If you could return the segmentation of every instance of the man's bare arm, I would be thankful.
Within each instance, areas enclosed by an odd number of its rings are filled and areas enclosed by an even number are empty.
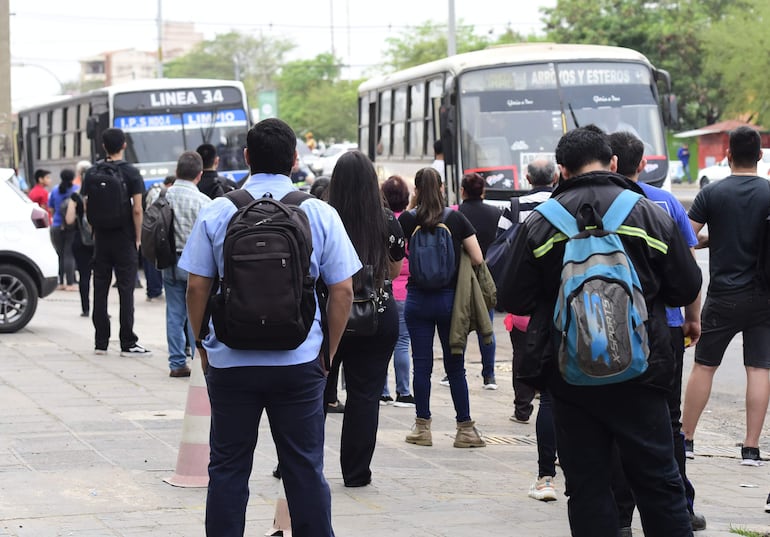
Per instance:
[[[709,245],[709,240],[708,235],[704,233],[700,233],[703,228],[705,224],[697,222],[691,219],[690,218],[690,223],[697,238],[698,242],[694,248],[697,249],[707,248]]]
[[[132,216],[134,224],[136,236],[136,244],[138,249],[140,243],[141,237],[141,232],[143,217],[142,198],[142,194],[136,194],[132,196],[133,203],[132,212]]]
[[[700,317],[701,305],[701,294],[699,293],[695,300],[690,304],[685,307],[685,321],[683,327],[682,326],[684,336],[690,339],[688,346],[694,346],[699,340],[701,333],[701,321]],[[694,248],[690,248],[694,258],[696,257]]]
[[[353,299],[353,292],[352,277],[336,284],[328,286],[329,297],[327,303],[327,312],[329,336],[330,363],[335,356],[338,346],[347,324]]]
[[[200,332],[208,301],[214,279],[193,274],[189,274],[186,297],[188,317],[196,341],[200,340]],[[206,372],[208,365],[207,355],[205,349],[196,349],[201,358],[201,363],[204,373]]]

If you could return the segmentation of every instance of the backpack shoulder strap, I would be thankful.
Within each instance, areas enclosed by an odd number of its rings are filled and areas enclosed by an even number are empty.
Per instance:
[[[555,227],[560,231],[569,237],[577,235],[579,231],[575,217],[564,208],[564,206],[555,199],[551,198],[537,206],[534,210],[538,212]]]
[[[237,189],[227,193],[224,197],[228,199],[235,205],[237,209],[244,207],[253,201],[254,197],[245,189]]]
[[[510,220],[513,225],[519,223],[520,217],[520,201],[518,197],[515,196],[510,198],[510,216],[511,214]]]
[[[616,231],[623,223],[635,205],[642,196],[630,190],[623,190],[614,200],[605,214],[602,218],[603,227],[607,231]]]
[[[298,190],[293,190],[284,196],[280,201],[286,205],[290,205],[299,206],[303,202],[308,199],[313,198],[309,193]]]

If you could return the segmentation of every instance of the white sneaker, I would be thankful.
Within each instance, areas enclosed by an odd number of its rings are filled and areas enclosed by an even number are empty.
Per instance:
[[[102,356],[107,354],[107,349],[100,349],[96,348],[94,351],[94,354],[97,355]]]
[[[439,384],[443,386],[448,387],[450,386],[450,382],[449,381],[448,376],[444,376],[439,382]]]
[[[152,352],[137,343],[136,342],[133,346],[128,349],[121,351],[120,355],[121,357],[144,356],[151,356]]]
[[[545,502],[557,500],[556,493],[553,484],[554,477],[550,476],[543,476],[535,481],[531,486],[528,493],[528,497]]]

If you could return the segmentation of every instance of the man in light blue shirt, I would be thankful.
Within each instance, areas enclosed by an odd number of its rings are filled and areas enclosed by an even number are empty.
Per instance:
[[[211,323],[209,333],[202,342],[198,339],[210,291],[215,280],[224,273],[223,247],[227,226],[237,209],[228,197],[220,197],[201,209],[178,265],[189,272],[187,300],[190,322],[197,335],[196,342],[206,376],[212,411],[210,443],[211,453],[206,518],[207,535],[242,536],[245,528],[245,514],[248,501],[248,484],[262,411],[266,409],[277,451],[292,519],[292,533],[297,537],[332,537],[330,491],[323,474],[324,417],[323,394],[326,373],[321,358],[323,336],[318,305],[313,325],[305,341],[292,351],[233,350],[219,341]],[[327,306],[329,353],[333,358],[348,319],[353,296],[352,277],[362,266],[336,211],[321,200],[309,199],[300,204],[310,223],[312,238],[311,273],[314,278],[322,277],[329,289]],[[243,186],[255,199],[268,194],[277,200],[294,190],[289,176],[296,157],[296,135],[285,122],[272,118],[258,123],[249,131],[244,155],[252,175]],[[254,293],[260,293],[260,274],[254,274]]]

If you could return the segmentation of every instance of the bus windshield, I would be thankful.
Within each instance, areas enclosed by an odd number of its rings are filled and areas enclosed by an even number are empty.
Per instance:
[[[123,130],[127,137],[126,160],[133,163],[148,163],[175,162],[181,153],[187,150],[192,150],[204,143],[210,143],[214,145],[220,158],[219,169],[223,171],[237,170],[246,168],[242,152],[245,142],[245,134],[248,128],[245,111],[238,109],[227,110],[148,115],[115,116],[114,126]]]
[[[525,190],[529,188],[525,178],[527,164],[538,158],[554,159],[555,145],[566,130],[593,123],[608,132],[629,131],[644,141],[647,156],[665,156],[663,133],[650,68],[642,64],[623,62],[564,62],[490,68],[465,73],[459,78],[460,100],[460,130],[463,172],[477,172],[486,177],[488,189]]]

